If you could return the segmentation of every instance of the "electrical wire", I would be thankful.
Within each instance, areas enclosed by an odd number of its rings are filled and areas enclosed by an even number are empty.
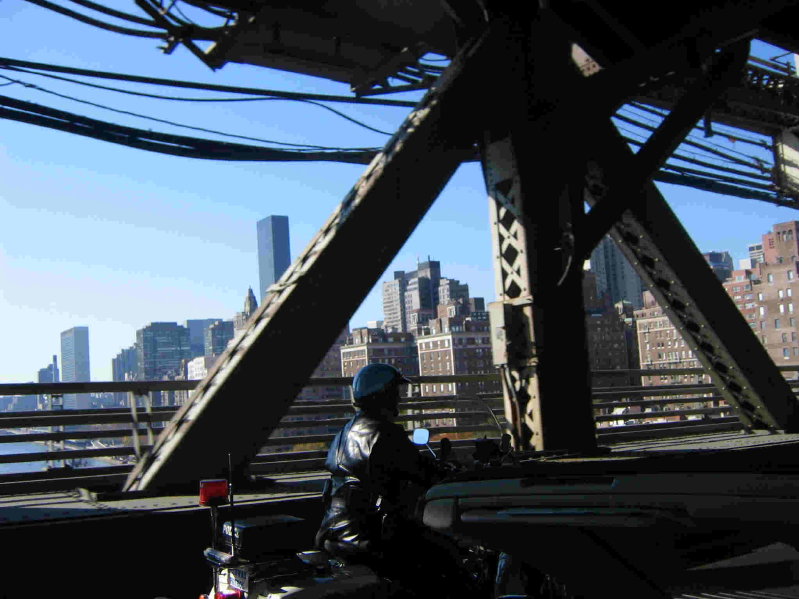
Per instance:
[[[223,102],[240,101],[294,101],[306,103],[325,109],[346,120],[370,131],[385,135],[392,135],[392,133],[375,128],[342,112],[315,101],[300,99],[291,99],[267,97],[257,98],[234,98],[212,99],[198,99],[171,97],[135,92],[90,84],[85,84],[93,87],[140,96],[177,101]],[[76,101],[86,103],[90,102],[61,94],[20,80],[16,80],[0,75],[3,79],[34,89]],[[83,84],[84,82],[47,74],[40,74],[43,76],[79,84]],[[38,74],[32,72],[13,68],[11,70],[33,74]],[[133,113],[127,113],[133,116],[142,116],[142,118],[155,118],[147,117]],[[92,104],[93,105],[111,110],[115,110],[105,106]],[[198,129],[207,132],[214,132],[210,130]],[[264,140],[252,139],[257,142]]]
[[[26,1],[59,13],[93,26],[117,33],[139,37],[159,39],[163,39],[168,35],[164,32],[153,32],[126,28],[101,21],[44,0],[26,0]],[[157,25],[152,26],[157,27]]]
[[[708,148],[702,144],[708,144],[716,148],[718,152],[728,151],[753,160],[760,160],[750,154],[731,148],[727,148],[704,138],[700,144],[695,136],[688,135],[683,143],[687,143],[705,149],[705,151],[709,151],[713,152],[714,150]],[[644,118],[649,122],[655,123],[655,126],[645,125],[629,117],[625,117],[628,121],[637,126],[647,130],[654,131],[660,123],[644,117],[637,118]],[[621,118],[625,115],[616,114]],[[765,147],[761,144],[755,144],[761,147]],[[694,129],[702,129],[699,127],[694,127]]]
[[[765,149],[769,149],[769,143],[764,139],[757,139],[744,137],[737,133],[733,133],[724,129],[720,129],[715,132],[717,134],[733,140],[757,146]],[[666,117],[667,113],[662,113],[648,106],[636,102],[632,102],[621,108],[632,108],[658,116],[662,119]],[[713,122],[714,128],[718,127],[727,128],[727,126],[721,123]],[[701,126],[695,126],[694,129],[698,130],[702,130]],[[651,119],[645,119],[651,123],[657,122]],[[638,118],[645,118],[642,115]]]
[[[341,149],[339,148],[325,148],[321,146],[314,146],[303,144],[292,144],[266,139],[223,132],[217,130],[183,124],[172,121],[121,109],[112,108],[108,106],[62,94],[27,82],[10,78],[4,75],[0,75],[0,78],[16,84],[61,98],[124,115],[131,116],[190,130],[213,134],[236,139],[240,139],[265,143],[273,143],[313,149]],[[353,150],[364,150],[364,148],[353,148]]]
[[[326,151],[304,150],[288,150],[203,139],[156,132],[114,124],[0,95],[0,118],[33,124],[140,149],[185,157],[232,161],[329,161],[366,164],[377,154],[377,150],[363,152],[346,150]]]
[[[116,10],[96,3],[89,0],[70,0],[74,3],[117,18],[143,25],[154,27],[158,27],[158,25],[153,21],[149,19],[121,11]]]
[[[175,80],[84,69],[26,61],[0,57],[0,68],[13,67],[32,69],[39,71],[57,72],[95,78],[108,79],[153,85],[210,91],[237,93],[245,95],[270,96],[294,99],[315,100],[319,101],[400,107],[416,107],[416,102],[388,99],[345,96],[322,94],[314,94],[265,89],[241,87]]]
[[[718,150],[693,140],[690,137],[685,139],[682,143],[702,149],[704,151],[715,154],[731,162],[740,164],[751,167],[751,163],[731,155],[724,151]],[[617,114],[613,117],[646,130],[654,132],[656,128],[639,122],[623,115]],[[755,159],[750,155],[733,150],[728,150],[741,155],[751,160]]]

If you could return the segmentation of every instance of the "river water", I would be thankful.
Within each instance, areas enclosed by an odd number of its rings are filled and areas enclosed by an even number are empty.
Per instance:
[[[18,454],[27,453],[38,453],[46,451],[48,447],[44,444],[34,443],[12,443],[0,443],[0,455]],[[47,462],[43,461],[36,461],[34,462],[28,462],[4,464],[0,463],[0,474],[17,473],[23,472],[38,471],[47,467]],[[80,465],[83,467],[100,467],[112,465],[112,463],[101,460],[91,459]],[[5,436],[14,434],[4,431],[0,431],[0,435]],[[62,465],[59,461],[56,465]]]

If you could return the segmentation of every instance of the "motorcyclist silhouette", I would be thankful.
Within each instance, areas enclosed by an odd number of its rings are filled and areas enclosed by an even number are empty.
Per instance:
[[[410,382],[393,365],[379,364],[368,364],[358,372],[353,381],[353,404],[357,410],[356,414],[337,435],[330,446],[325,468],[332,473],[326,498],[326,509],[317,538],[317,545],[335,555],[352,559],[365,558],[382,550],[382,528],[384,517],[395,517],[411,508],[413,491],[408,489],[408,485],[417,485],[420,490],[430,482],[432,474],[431,465],[423,460],[417,448],[410,442],[404,429],[393,421],[398,414],[399,386]]]
[[[441,575],[458,570],[458,556],[451,542],[426,529],[412,517],[416,501],[436,477],[437,466],[410,441],[403,427],[393,422],[399,412],[399,386],[410,382],[392,365],[376,363],[367,365],[358,372],[353,381],[353,403],[357,410],[356,414],[337,435],[330,446],[325,467],[332,474],[325,496],[325,513],[315,541],[318,547],[348,562],[367,564],[381,575],[410,584],[425,580],[429,591],[448,577]],[[432,568],[436,576],[429,576]]]

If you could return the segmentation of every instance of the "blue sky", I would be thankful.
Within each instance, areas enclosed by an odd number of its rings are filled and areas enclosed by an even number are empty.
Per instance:
[[[181,321],[191,318],[230,317],[241,308],[248,286],[257,286],[255,221],[272,213],[289,216],[293,258],[299,254],[360,175],[362,166],[330,163],[230,163],[189,159],[155,154],[7,120],[0,120],[0,377],[0,382],[29,382],[59,349],[59,331],[82,324],[90,328],[92,380],[110,380],[111,357],[134,342],[136,329],[154,321]],[[347,94],[343,84],[260,68],[230,64],[213,73],[181,47],[168,57],[157,50],[158,40],[129,38],[85,25],[18,0],[0,3],[0,56],[96,69],[226,84],[320,93]],[[132,98],[0,70],[5,75],[88,100],[190,124],[242,134],[297,143],[343,146],[380,146],[387,137],[364,130],[314,106],[290,102],[257,102],[204,105]],[[413,270],[417,259],[429,256],[442,262],[443,274],[469,283],[473,295],[494,299],[487,200],[477,165],[463,165],[388,270]],[[773,223],[797,218],[793,210],[666,185],[663,191],[702,251],[729,250],[737,260],[746,256],[746,244],[757,240]],[[192,133],[88,107],[14,85],[0,88],[6,95],[121,124],[192,135]],[[408,109],[341,105],[334,106],[383,130],[394,130]],[[361,326],[382,314],[378,285],[352,318],[351,326]],[[202,93],[161,89],[162,93],[197,97]],[[135,3],[119,1],[113,5],[134,13]]]

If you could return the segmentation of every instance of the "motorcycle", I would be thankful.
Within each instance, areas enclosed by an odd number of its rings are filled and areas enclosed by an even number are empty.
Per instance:
[[[289,543],[281,544],[281,539],[291,539],[296,542],[297,535],[308,530],[302,519],[288,515],[261,516],[225,522],[218,527],[218,507],[225,503],[233,504],[232,486],[224,479],[200,481],[200,505],[210,508],[212,524],[212,543],[203,553],[213,572],[211,589],[208,594],[200,595],[200,599],[281,599],[289,596],[293,599],[386,599],[424,595],[423,590],[405,588],[397,581],[379,575],[367,565],[348,563],[322,550],[293,551]],[[498,554],[471,544],[457,546],[463,580],[472,595],[491,599]],[[426,446],[433,455],[443,477],[462,468],[456,460],[449,460],[451,445],[448,439],[443,439],[437,456],[429,444],[429,431],[417,428],[412,439],[416,445]],[[495,462],[504,449],[478,439],[474,462],[479,467]]]

